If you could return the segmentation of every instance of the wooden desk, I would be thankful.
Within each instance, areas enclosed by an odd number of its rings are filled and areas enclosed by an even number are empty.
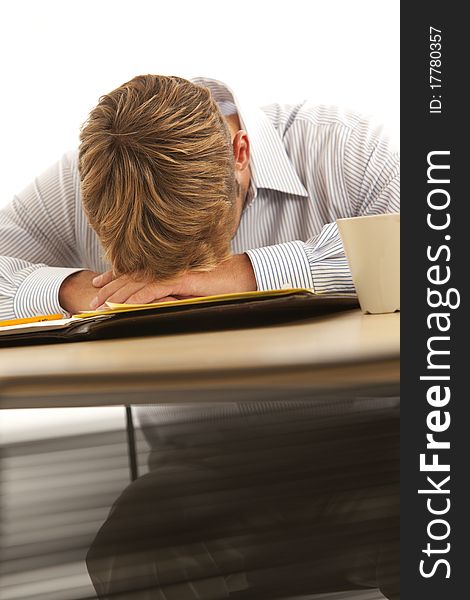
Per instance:
[[[345,391],[363,386],[383,386],[399,390],[399,313],[383,315],[363,315],[356,309],[286,325],[242,330],[183,334],[168,336],[85,342],[42,346],[0,348],[0,408],[27,408],[75,406],[207,401],[220,399],[220,391],[233,392],[239,401],[249,400],[261,389],[308,389],[314,392]]]

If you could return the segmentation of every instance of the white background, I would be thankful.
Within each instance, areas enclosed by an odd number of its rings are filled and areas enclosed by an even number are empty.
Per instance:
[[[78,143],[79,128],[100,96],[140,73],[172,74],[187,77],[202,75],[225,80],[241,96],[261,105],[272,102],[296,102],[308,98],[318,103],[331,103],[355,109],[383,123],[397,141],[399,130],[399,0],[240,0],[233,2],[222,0],[12,0],[2,3],[0,18],[1,93],[0,97],[1,133],[1,153],[0,206],[5,204],[38,174]]]

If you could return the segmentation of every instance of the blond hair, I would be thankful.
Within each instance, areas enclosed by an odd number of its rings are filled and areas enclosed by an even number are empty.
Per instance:
[[[80,131],[79,167],[83,205],[87,218],[100,239],[107,259],[112,265],[116,274],[135,274],[141,277],[164,280],[191,270],[210,270],[229,255],[230,239],[234,228],[236,189],[233,152],[228,127],[208,89],[177,77],[142,74],[101,98]]]

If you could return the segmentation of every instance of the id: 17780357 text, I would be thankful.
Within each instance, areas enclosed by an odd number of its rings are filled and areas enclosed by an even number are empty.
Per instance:
[[[442,30],[436,28],[431,26],[429,29],[429,86],[432,92],[432,97],[429,103],[429,110],[430,114],[441,114],[442,110]]]

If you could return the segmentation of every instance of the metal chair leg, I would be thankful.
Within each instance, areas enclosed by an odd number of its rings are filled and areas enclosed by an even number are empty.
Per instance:
[[[130,475],[131,481],[135,481],[138,477],[138,469],[136,451],[135,432],[133,423],[132,410],[131,406],[126,406],[126,428],[128,447],[129,467],[130,471]]]

